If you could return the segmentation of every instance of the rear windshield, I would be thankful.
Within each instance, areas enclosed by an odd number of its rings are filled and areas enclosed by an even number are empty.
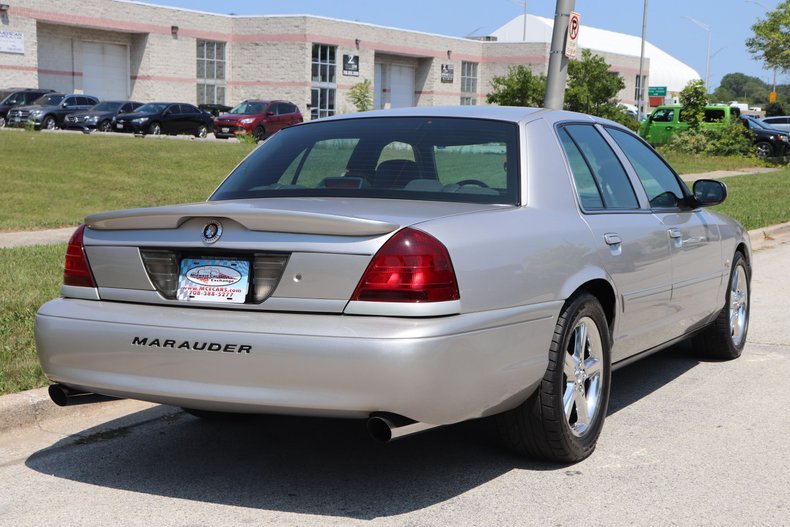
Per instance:
[[[385,117],[318,122],[289,128],[278,133],[260,147],[240,165],[216,191],[210,200],[245,199],[263,197],[366,197],[511,204],[518,204],[518,128],[514,123],[476,119],[419,117],[390,118]]]

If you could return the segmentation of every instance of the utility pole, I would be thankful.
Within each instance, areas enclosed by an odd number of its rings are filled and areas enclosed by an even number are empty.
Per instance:
[[[564,97],[567,74],[568,59],[564,54],[564,49],[571,11],[575,9],[575,0],[557,0],[556,6],[547,77],[547,84],[544,102],[545,107],[551,109],[562,109],[564,104]]]
[[[638,80],[637,84],[638,88],[636,101],[637,111],[637,120],[641,120],[641,117],[644,112],[645,108],[643,108],[644,102],[644,84],[643,67],[645,51],[646,30],[648,7],[648,0],[644,0],[643,15],[642,27],[641,46],[639,69]]]

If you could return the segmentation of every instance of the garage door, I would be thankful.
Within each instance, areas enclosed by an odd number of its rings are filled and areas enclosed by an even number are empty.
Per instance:
[[[115,99],[120,101],[129,98],[128,48],[124,45],[90,42],[82,42],[83,55],[83,90],[85,94],[94,95],[103,100]]]
[[[415,69],[412,67],[396,65],[390,65],[391,108],[414,106],[415,76]]]

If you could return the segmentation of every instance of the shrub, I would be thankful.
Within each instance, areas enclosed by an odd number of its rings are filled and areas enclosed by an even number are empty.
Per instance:
[[[702,154],[716,156],[754,156],[754,142],[751,132],[741,124],[739,119],[723,126],[698,130],[689,130],[672,136],[666,147],[669,150],[698,155]]]

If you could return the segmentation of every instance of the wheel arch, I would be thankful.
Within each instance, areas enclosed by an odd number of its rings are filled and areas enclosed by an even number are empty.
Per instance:
[[[578,295],[584,293],[590,294],[596,298],[600,304],[605,314],[610,333],[613,334],[617,310],[617,299],[615,291],[611,283],[603,278],[594,278],[578,286],[566,299],[565,305],[569,304]]]

